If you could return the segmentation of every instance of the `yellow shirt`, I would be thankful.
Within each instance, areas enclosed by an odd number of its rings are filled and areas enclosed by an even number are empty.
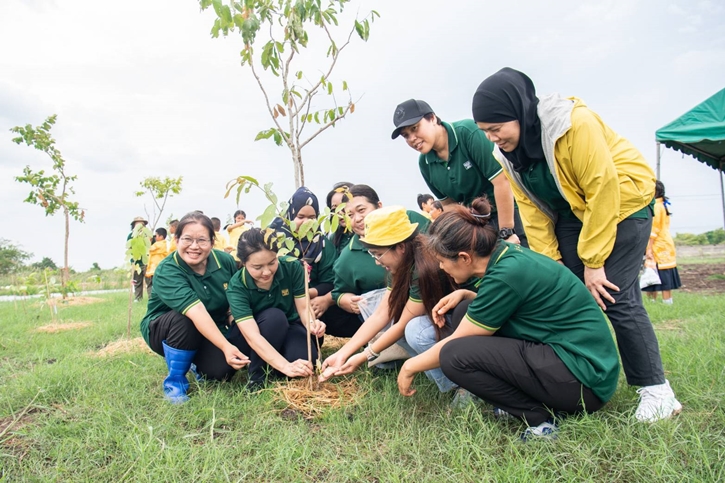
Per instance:
[[[250,228],[248,224],[244,224],[229,231],[229,246],[233,247],[231,253],[236,261],[241,261],[237,257],[236,253],[237,249],[238,241],[241,235]]]
[[[578,98],[562,98],[554,95],[541,98],[539,113],[542,126],[542,143],[549,167],[562,195],[566,199],[575,215],[583,224],[577,247],[578,254],[584,265],[590,268],[601,268],[613,250],[618,223],[649,204],[654,196],[655,180],[654,173],[640,152],[628,141],[616,133]],[[496,146],[494,154],[503,167],[519,207],[530,248],[555,260],[560,260],[559,244],[554,231],[554,219],[544,203],[528,195],[518,175]],[[548,145],[554,148],[550,151],[546,150]]]
[[[677,267],[675,245],[670,233],[670,219],[665,209],[663,198],[657,198],[654,211],[655,212],[653,220],[652,231],[650,236],[654,258],[657,263],[659,269],[669,269]]]
[[[226,248],[230,246],[229,241],[227,234],[222,231],[217,231],[219,232],[215,232],[214,248],[220,250],[225,251]]]
[[[167,246],[166,239],[161,241],[157,241],[150,247],[149,252],[149,259],[146,271],[146,277],[150,279],[153,275],[158,264],[167,256],[169,252]]]

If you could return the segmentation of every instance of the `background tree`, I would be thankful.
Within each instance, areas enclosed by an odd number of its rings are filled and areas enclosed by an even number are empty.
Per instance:
[[[330,0],[325,8],[321,6],[321,0],[199,0],[202,11],[212,6],[217,17],[210,32],[213,38],[236,31],[241,35],[244,45],[241,51],[241,65],[249,67],[263,95],[274,126],[258,133],[255,140],[272,138],[278,146],[286,145],[290,150],[294,168],[296,188],[304,185],[304,169],[302,159],[302,149],[320,134],[354,111],[355,107],[347,82],[343,80],[338,86],[346,99],[340,103],[336,97],[331,75],[343,50],[348,46],[355,32],[364,42],[369,39],[370,24],[379,14],[374,10],[361,20],[355,19],[346,34],[336,41],[331,32],[339,27],[338,16],[350,0]],[[307,48],[309,39],[308,30],[316,26],[322,31],[323,45],[319,52],[326,52],[326,64],[307,76],[297,65],[301,48]],[[273,74],[274,78],[263,82],[258,67]],[[302,135],[308,125],[314,125],[311,132]],[[260,32],[265,35],[261,42],[255,43]],[[328,98],[320,103],[320,96]],[[262,44],[256,51],[254,46]]]
[[[141,197],[148,193],[152,200],[152,208],[150,215],[144,204],[145,211],[148,219],[153,221],[151,227],[152,233],[155,229],[157,224],[160,219],[166,203],[169,198],[180,193],[182,189],[182,183],[183,177],[176,178],[164,177],[166,178],[152,177],[148,177],[139,183],[144,190],[135,192],[136,197]]]
[[[53,114],[40,126],[34,127],[28,124],[24,127],[16,126],[10,130],[20,135],[11,140],[17,144],[25,144],[47,154],[53,162],[52,168],[54,173],[46,175],[44,170],[34,171],[28,165],[24,168],[23,175],[15,178],[18,182],[30,184],[31,188],[29,195],[24,201],[31,204],[41,205],[44,209],[46,216],[53,215],[58,211],[62,211],[65,222],[64,253],[64,265],[61,275],[61,288],[64,299],[66,295],[66,285],[68,281],[69,271],[68,254],[70,218],[83,223],[84,217],[84,211],[79,206],[78,202],[69,200],[69,196],[76,194],[71,184],[77,177],[66,174],[66,162],[57,148],[50,131],[56,121],[57,115]]]
[[[8,240],[0,238],[0,275],[6,275],[14,273],[24,266],[25,261],[32,257],[30,253],[23,251],[19,246],[14,244]]]
[[[31,266],[33,268],[41,271],[46,269],[53,270],[57,270],[58,268],[55,262],[51,258],[47,257],[43,257],[41,261],[33,263]]]

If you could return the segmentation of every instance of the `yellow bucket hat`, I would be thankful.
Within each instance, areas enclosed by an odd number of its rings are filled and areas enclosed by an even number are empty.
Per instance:
[[[407,239],[418,227],[418,223],[411,223],[408,217],[406,210],[403,206],[392,206],[381,208],[373,211],[365,217],[365,234],[360,240],[369,245],[382,246],[390,246],[401,242]]]

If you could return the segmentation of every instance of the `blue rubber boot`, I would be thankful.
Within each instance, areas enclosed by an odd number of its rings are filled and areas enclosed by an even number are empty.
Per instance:
[[[165,398],[174,404],[180,404],[185,402],[189,399],[187,395],[189,384],[186,375],[190,368],[196,351],[182,350],[168,346],[164,340],[162,344],[169,373],[163,383]]]

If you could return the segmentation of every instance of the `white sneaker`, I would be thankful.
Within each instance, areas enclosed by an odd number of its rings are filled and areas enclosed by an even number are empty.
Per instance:
[[[642,387],[636,391],[640,396],[640,402],[635,414],[637,420],[643,422],[655,422],[672,416],[680,413],[682,409],[682,405],[677,401],[668,381],[666,380],[665,384]]]
[[[548,420],[535,427],[529,427],[520,435],[520,439],[525,442],[537,439],[550,440],[554,440],[558,438],[558,427],[553,420]]]

